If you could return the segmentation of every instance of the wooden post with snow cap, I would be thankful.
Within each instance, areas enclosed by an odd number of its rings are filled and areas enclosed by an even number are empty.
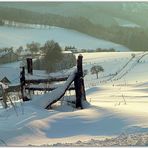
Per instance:
[[[78,56],[77,63],[77,71],[76,76],[74,81],[76,96],[76,108],[81,108],[81,109],[83,108],[82,104],[82,100],[86,100],[85,89],[84,85],[83,72],[83,66],[82,62],[83,56],[81,54]]]
[[[27,61],[27,66],[28,74],[31,74],[32,76],[33,72],[33,67],[32,58],[30,57],[26,59]]]

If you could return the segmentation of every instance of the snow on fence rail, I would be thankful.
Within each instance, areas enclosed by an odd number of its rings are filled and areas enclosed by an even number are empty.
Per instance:
[[[32,103],[43,108],[48,108],[54,103],[61,99],[64,95],[66,91],[70,86],[73,81],[74,81],[76,73],[76,70],[74,70],[74,72],[70,75],[65,83],[61,86],[57,88],[51,92],[47,93],[37,97],[36,98],[32,100]]]
[[[31,86],[27,86],[26,85],[25,90],[34,91],[52,91],[59,87],[60,86],[47,86],[49,87],[41,86],[37,86],[29,85]],[[70,90],[74,90],[75,89],[74,86],[70,86],[68,89],[70,92]]]
[[[42,90],[46,91],[48,89],[49,92],[45,94],[38,96],[35,97],[32,101],[32,103],[43,108],[47,108],[46,109],[50,108],[51,105],[59,100],[63,97],[67,90],[72,89],[76,90],[75,91],[76,95],[76,99],[75,104],[76,102],[76,108],[83,108],[82,103],[83,100],[86,100],[85,90],[83,76],[83,65],[82,61],[83,57],[82,55],[79,55],[77,61],[77,69],[74,70],[69,76],[70,77],[63,77],[44,79],[30,79],[26,80],[25,75],[25,69],[26,68],[22,67],[22,72],[21,70],[20,74],[21,92],[23,101],[29,101],[30,99],[25,96],[25,92],[24,92],[27,88],[30,92],[30,90]],[[28,85],[33,84],[45,83],[50,82],[57,82],[64,81],[67,80],[64,84],[61,84],[54,88],[40,88],[40,86],[30,88]],[[27,60],[30,62],[27,62],[28,72],[31,76],[33,73],[32,66],[32,62],[31,60]],[[74,83],[74,88],[71,85],[73,81]]]

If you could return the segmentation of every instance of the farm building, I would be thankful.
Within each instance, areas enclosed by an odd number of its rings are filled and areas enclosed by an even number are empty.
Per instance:
[[[19,79],[20,75],[19,77],[20,73],[20,69],[18,68],[4,67],[0,67],[0,82],[2,82],[2,83],[10,85],[11,84],[15,84],[19,83]]]
[[[5,84],[12,85],[19,84],[20,82],[20,73],[21,69],[20,68],[6,67],[0,67],[0,82],[1,82]],[[54,73],[47,74],[45,70],[33,70],[33,75],[28,74],[26,69],[25,72],[26,75],[24,76],[28,79],[45,79],[49,78],[49,76],[53,77],[55,76],[59,77],[57,76],[61,76],[61,73],[63,76],[63,73],[62,72]]]
[[[0,67],[0,82],[1,82],[5,84],[12,85],[19,84],[20,82],[20,70],[21,70],[20,68],[6,67]],[[36,78],[36,80],[39,76],[45,78],[43,77],[48,77],[48,76],[45,71],[38,70],[34,70],[34,75],[30,76],[27,74],[27,69],[26,71],[26,77]]]

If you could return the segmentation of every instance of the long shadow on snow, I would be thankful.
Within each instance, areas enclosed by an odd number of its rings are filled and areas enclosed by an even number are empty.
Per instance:
[[[127,121],[122,117],[120,117],[114,114],[110,111],[106,109],[97,107],[93,107],[93,109],[97,112],[98,116],[101,112],[102,116],[100,117],[99,115],[97,118],[93,119],[89,118],[89,114],[87,119],[84,119],[83,117],[75,115],[72,115],[68,117],[64,117],[60,119],[56,119],[55,122],[50,125],[51,126],[50,129],[48,129],[44,130],[44,131],[49,138],[60,138],[74,136],[81,135],[100,136],[104,136],[106,135],[111,136],[121,134],[121,133],[125,127],[126,127],[129,125]]]

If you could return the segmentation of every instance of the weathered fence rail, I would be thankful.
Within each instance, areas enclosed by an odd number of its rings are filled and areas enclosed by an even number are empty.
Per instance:
[[[20,79],[21,89],[22,97],[23,101],[29,101],[26,98],[24,91],[27,90],[31,91],[31,90],[35,91],[33,90],[52,91],[45,94],[41,95],[34,100],[31,100],[35,103],[47,109],[50,108],[51,105],[61,99],[65,94],[67,90],[75,90],[76,98],[76,108],[83,108],[82,101],[86,100],[85,89],[83,75],[83,60],[82,62],[83,56],[81,55],[79,55],[77,61],[77,68],[69,77],[65,76],[60,78],[56,78],[40,79],[26,79],[25,76],[25,71],[23,66],[20,75],[21,76]],[[27,85],[33,84],[46,83],[56,82],[60,82],[61,81],[67,81],[62,85],[64,86],[54,87],[48,87],[44,88],[36,87],[31,87]],[[32,61],[29,59],[27,62],[27,64],[28,68],[32,68],[28,70],[28,73],[33,74],[33,69],[32,71],[33,66],[32,65]],[[70,85],[74,82],[74,87]]]
[[[70,86],[73,82],[75,78],[76,73],[75,72],[71,74],[65,83],[62,87],[58,87],[57,90],[56,88],[54,92],[51,92],[51,96],[53,96],[49,99],[48,106],[47,104],[46,109],[50,108],[52,104],[56,103],[58,101],[63,97]],[[80,100],[82,99],[80,98],[79,98]]]
[[[21,87],[20,86],[22,85],[19,84],[14,86],[10,86],[4,90],[7,92],[19,92]]]
[[[66,81],[68,77],[69,76],[65,76],[65,77],[58,78],[54,78],[42,79],[27,79],[25,80],[25,84],[30,83],[36,84],[41,83],[48,83],[55,82]]]
[[[25,90],[36,91],[51,91],[58,88],[59,87],[33,87],[27,86],[26,85]],[[71,86],[67,89],[70,91],[71,90],[75,90],[75,87],[73,86]]]

